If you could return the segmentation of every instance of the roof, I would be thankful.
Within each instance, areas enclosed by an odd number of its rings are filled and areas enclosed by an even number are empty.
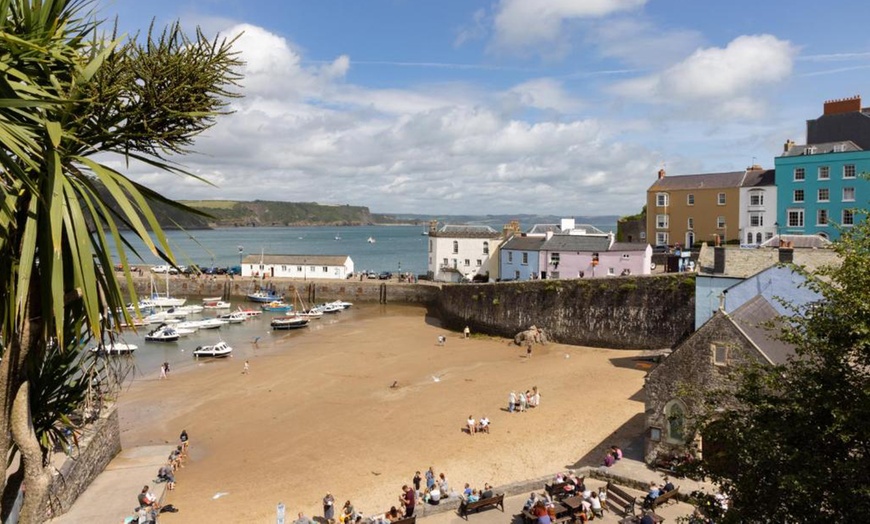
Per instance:
[[[657,180],[650,186],[649,191],[674,190],[709,189],[714,189],[735,188],[740,187],[745,174],[744,170],[735,172],[699,174],[668,176]]]
[[[628,251],[645,251],[650,246],[644,243],[630,242],[616,242],[610,247],[609,251],[615,252]]]
[[[795,350],[793,346],[775,338],[777,327],[782,325],[779,314],[773,306],[761,295],[757,295],[732,313],[728,317],[743,333],[756,348],[769,360],[776,365],[785,364],[789,357],[795,355]],[[768,329],[765,325],[773,322],[772,328]]]
[[[838,152],[847,152],[862,151],[862,148],[849,139],[845,141],[829,142],[816,144],[800,145],[795,145],[781,155],[783,157],[791,157]]]
[[[430,232],[430,236],[440,237],[461,238],[499,238],[501,233],[486,225],[444,225],[441,229],[434,232]]]
[[[802,235],[783,234],[776,235],[762,243],[759,247],[780,247],[780,241],[791,243],[791,247],[798,248],[810,248],[814,249],[821,248],[827,248],[831,246],[831,241],[819,235]]]
[[[288,265],[304,265],[327,266],[344,266],[350,257],[347,255],[292,255],[270,254],[258,255],[253,254],[246,256],[243,260],[244,264]]]
[[[557,224],[536,224],[526,233],[529,235],[544,235],[549,232],[557,233],[561,233],[561,225]]]
[[[514,236],[509,239],[501,248],[501,250],[535,251],[539,251],[546,240],[544,237]]]
[[[870,110],[864,108],[860,111],[823,115],[816,119],[807,121],[806,135],[808,144],[818,144],[846,140],[850,140],[865,150],[870,150]]]
[[[754,187],[775,186],[775,169],[768,169],[764,170],[752,170],[747,171],[741,187]]]
[[[608,237],[580,235],[566,235],[555,235],[545,241],[541,249],[547,251],[565,251],[588,252],[602,252],[607,251],[612,240]]]

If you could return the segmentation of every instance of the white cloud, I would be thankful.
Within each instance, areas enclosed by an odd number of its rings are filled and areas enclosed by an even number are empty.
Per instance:
[[[658,27],[642,17],[621,17],[605,20],[591,26],[586,39],[588,43],[596,47],[602,56],[619,59],[624,64],[649,70],[671,65],[684,57],[687,49],[697,49],[703,44],[703,36],[698,31],[682,29],[669,30]]]
[[[646,4],[645,0],[500,0],[494,18],[494,44],[497,48],[509,50],[525,50],[558,43],[562,35],[563,27],[566,21],[605,17],[614,13],[636,9]]]
[[[714,113],[721,116],[740,117],[758,116],[763,108],[762,102],[756,96],[760,89],[784,81],[791,75],[796,49],[791,43],[769,35],[739,36],[723,48],[711,48],[699,49],[687,58],[661,72],[616,84],[616,92],[640,102],[663,104],[686,109],[700,117]]]
[[[543,110],[553,110],[563,113],[574,113],[582,107],[581,101],[569,94],[558,81],[548,78],[540,78],[527,81],[512,87],[507,94],[508,99],[514,100],[521,106]]]

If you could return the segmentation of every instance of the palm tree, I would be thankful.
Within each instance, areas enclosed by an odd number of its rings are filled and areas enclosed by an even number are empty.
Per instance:
[[[121,39],[103,28],[92,9],[93,0],[0,0],[0,199],[0,288],[6,292],[0,298],[0,455],[10,460],[13,447],[18,450],[28,492],[21,513],[21,522],[43,522],[50,475],[39,436],[34,431],[31,401],[37,372],[53,351],[82,351],[76,340],[105,337],[105,317],[119,322],[125,300],[114,271],[100,269],[113,267],[112,237],[130,292],[134,289],[125,251],[132,249],[119,234],[119,226],[131,229],[153,253],[174,264],[173,256],[150,205],[160,201],[184,209],[93,158],[110,154],[187,176],[171,157],[188,151],[195,136],[214,124],[216,116],[226,112],[239,78],[236,70],[240,64],[229,40],[208,39],[199,31],[189,39],[176,24],[140,38]],[[5,475],[0,490],[6,487]]]

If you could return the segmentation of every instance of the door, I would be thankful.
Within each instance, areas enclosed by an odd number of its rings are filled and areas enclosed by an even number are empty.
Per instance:
[[[690,231],[686,233],[685,240],[685,245],[687,249],[691,249],[695,241],[695,236],[694,232]]]

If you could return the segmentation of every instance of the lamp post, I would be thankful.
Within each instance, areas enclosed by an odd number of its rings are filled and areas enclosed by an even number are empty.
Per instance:
[[[244,251],[243,246],[238,246],[238,251],[240,263],[239,264],[241,269],[242,262],[243,258]]]

